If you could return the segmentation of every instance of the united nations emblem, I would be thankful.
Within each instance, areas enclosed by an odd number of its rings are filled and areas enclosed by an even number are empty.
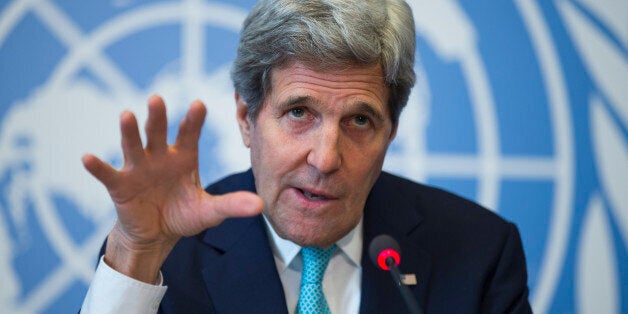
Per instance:
[[[418,83],[401,118],[398,135],[387,156],[385,169],[400,175],[446,188],[475,200],[515,222],[520,228],[528,261],[530,297],[535,312],[619,312],[626,292],[628,231],[628,143],[628,88],[628,57],[627,4],[577,0],[492,2],[410,0],[417,23]],[[209,106],[200,146],[201,177],[204,184],[249,166],[249,158],[236,127],[233,93],[228,71],[237,46],[238,30],[253,0],[229,1],[182,0],[177,2],[124,0],[81,2],[54,0],[14,0],[0,5],[0,154],[0,302],[7,313],[76,312],[93,274],[97,251],[116,217],[105,190],[81,167],[80,155],[91,152],[115,165],[121,165],[117,120],[121,111],[130,108],[144,121],[146,97],[159,92],[168,104],[169,127],[173,136],[190,100],[200,98]]]

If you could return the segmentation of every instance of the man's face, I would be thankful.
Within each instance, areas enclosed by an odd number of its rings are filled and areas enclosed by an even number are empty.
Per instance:
[[[361,218],[366,199],[381,170],[387,148],[395,133],[387,104],[388,94],[379,64],[325,71],[315,71],[299,62],[291,62],[272,71],[272,89],[262,105],[257,118],[253,122],[248,116],[246,103],[236,95],[238,107],[238,119],[244,142],[251,149],[251,159],[257,192],[265,203],[264,213],[279,235],[300,245],[326,247],[334,243],[355,227]]]

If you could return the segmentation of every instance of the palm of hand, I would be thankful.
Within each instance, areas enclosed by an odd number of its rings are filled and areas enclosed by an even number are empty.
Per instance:
[[[119,217],[116,226],[130,245],[140,247],[166,243],[174,244],[181,236],[189,236],[222,222],[225,218],[233,216],[249,216],[259,213],[263,204],[260,198],[251,193],[238,192],[220,196],[212,196],[205,192],[199,182],[198,165],[198,141],[206,112],[204,105],[198,101],[194,102],[180,125],[176,141],[170,147],[166,141],[167,135],[166,108],[161,98],[154,96],[149,99],[149,115],[146,125],[147,146],[143,147],[135,118],[131,112],[124,112],[121,116],[122,147],[124,155],[124,165],[120,170],[116,170],[93,155],[84,155],[83,162],[88,171],[106,186],[115,205]]]

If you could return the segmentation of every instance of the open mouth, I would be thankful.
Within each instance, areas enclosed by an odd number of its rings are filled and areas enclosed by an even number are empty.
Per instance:
[[[307,199],[317,201],[326,200],[329,198],[323,195],[315,194],[305,190],[299,189],[302,193]]]

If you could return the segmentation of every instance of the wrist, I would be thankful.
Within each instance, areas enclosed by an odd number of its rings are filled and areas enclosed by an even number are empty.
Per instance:
[[[159,272],[165,260],[177,241],[159,241],[139,243],[132,241],[119,230],[117,223],[110,233],[108,237],[104,258],[105,262],[113,269],[131,278],[150,284],[156,284],[159,279]]]

